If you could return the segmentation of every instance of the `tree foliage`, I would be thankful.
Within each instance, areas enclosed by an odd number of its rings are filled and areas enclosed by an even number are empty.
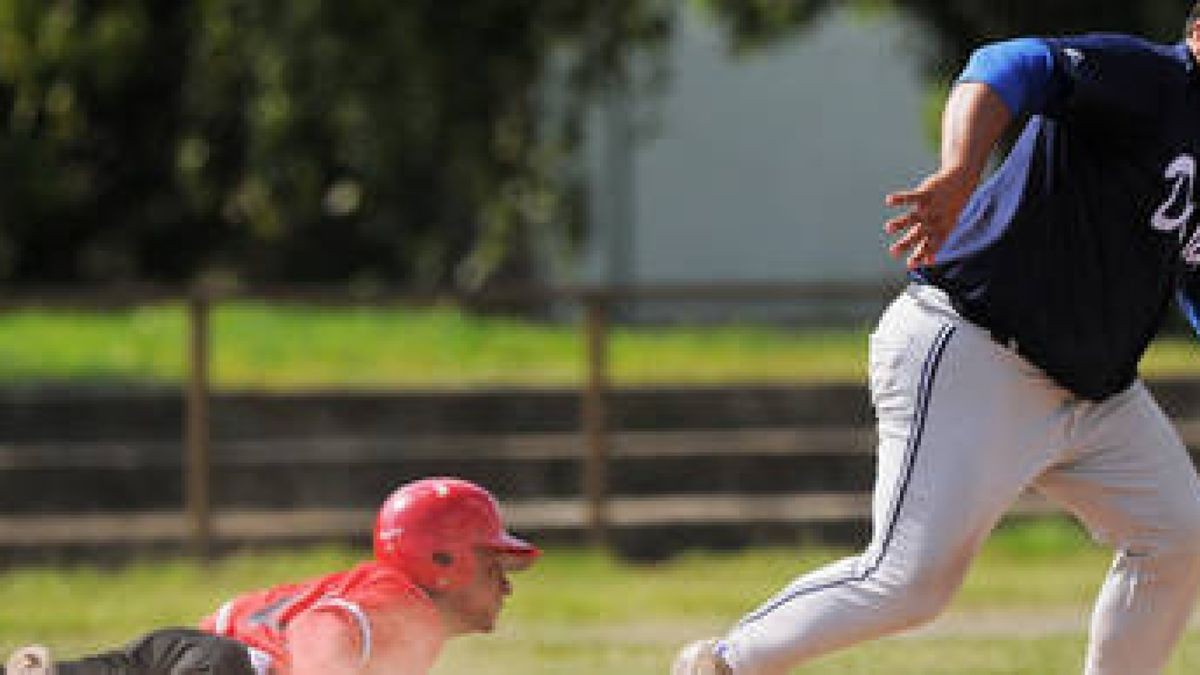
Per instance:
[[[1034,3],[1011,0],[956,0],[949,2],[934,0],[893,0],[894,6],[928,28],[929,43],[924,55],[930,77],[942,79],[951,76],[962,66],[972,49],[986,42],[1023,35],[1049,35],[1094,32],[1120,32],[1138,34],[1164,43],[1181,39],[1184,20],[1191,4],[1180,0],[1140,0],[1136,2],[1083,0],[1062,0]]]
[[[529,247],[539,230],[551,228],[579,238],[581,175],[574,157],[586,103],[626,68],[630,54],[662,44],[672,24],[673,4],[627,0],[608,3],[558,2],[316,0],[0,0],[0,280],[30,283],[116,282],[130,280],[185,281],[201,274],[221,274],[252,282],[342,281],[444,285],[479,283],[490,275],[527,272]]]
[[[1091,32],[1120,32],[1140,35],[1163,43],[1181,40],[1185,18],[1193,3],[1189,0],[1141,0],[1132,3],[1121,0],[1061,0],[1049,3],[983,0],[767,0],[695,0],[719,18],[729,34],[728,39],[736,52],[767,48],[808,28],[814,19],[834,7],[848,7],[874,15],[877,20],[897,19],[916,25],[920,38],[907,43],[916,53],[928,85],[929,108],[926,132],[936,139],[942,102],[952,79],[959,72],[975,48],[989,42],[1024,35],[1056,35]]]
[[[584,230],[585,176],[578,155],[588,105],[607,92],[636,85],[647,62],[654,83],[662,73],[662,55],[681,7],[679,0],[534,1],[229,0],[0,0],[0,283],[185,282],[204,275],[226,276],[252,283],[307,282],[464,286],[529,274],[535,241],[579,242]],[[1051,3],[981,0],[847,0],[851,5],[904,13],[928,29],[922,57],[931,81],[945,81],[980,42],[1019,34],[1121,29],[1169,41],[1177,36],[1187,4],[1176,0],[1067,0]],[[733,51],[751,50],[797,36],[825,11],[841,5],[833,0],[692,0],[721,26]]]
[[[767,46],[792,37],[830,8],[847,7],[874,13],[891,12],[893,17],[914,21],[924,29],[922,36],[925,41],[920,54],[931,80],[942,80],[958,71],[974,48],[986,42],[1022,35],[1048,35],[1106,31],[1132,33],[1165,42],[1181,39],[1184,19],[1192,3],[1188,0],[1141,0],[1134,2],[1119,0],[1058,0],[1054,2],[1032,3],[1015,0],[754,0],[694,0],[713,14],[725,26],[730,42],[735,48],[750,49]]]

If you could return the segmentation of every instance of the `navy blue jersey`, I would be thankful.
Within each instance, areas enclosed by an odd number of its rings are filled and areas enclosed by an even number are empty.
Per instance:
[[[1034,90],[1018,98],[1003,92],[1002,98],[1028,106],[1029,121],[1002,165],[974,194],[932,265],[916,271],[919,277],[946,290],[963,316],[991,331],[1078,396],[1099,400],[1125,388],[1136,378],[1137,364],[1160,325],[1172,297],[1180,290],[1188,317],[1195,318],[1200,286],[1196,271],[1200,250],[1196,228],[1196,158],[1200,156],[1200,77],[1186,44],[1166,46],[1123,35],[1090,35],[1038,40],[1045,57],[1045,76],[1034,77]]]

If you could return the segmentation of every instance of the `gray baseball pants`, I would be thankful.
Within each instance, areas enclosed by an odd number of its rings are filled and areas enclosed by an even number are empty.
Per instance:
[[[717,646],[737,675],[777,675],[831,651],[928,622],[949,603],[986,536],[1026,488],[1034,488],[1075,514],[1099,540],[1114,546],[1116,555],[1093,611],[1085,675],[1153,675],[1161,672],[1187,623],[1200,583],[1200,482],[1186,450],[1173,427],[1141,382],[1099,403],[1075,397],[1013,351],[996,343],[985,330],[960,318],[940,289],[914,284],[891,304],[870,339],[870,384],[879,436],[872,539],[863,553],[802,576],[741,621]]]
[[[168,628],[149,633],[135,640],[123,649],[56,664],[56,675],[255,675],[246,646],[233,640],[186,628]]]

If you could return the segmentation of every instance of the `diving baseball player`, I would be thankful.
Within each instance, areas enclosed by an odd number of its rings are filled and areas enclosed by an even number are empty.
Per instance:
[[[447,638],[468,633],[491,631],[511,586],[506,573],[527,568],[539,554],[538,549],[505,531],[496,502],[484,488],[459,478],[428,478],[402,486],[387,499],[378,512],[374,533],[374,559],[347,570],[300,582],[248,593],[230,600],[202,622],[200,629],[167,629],[147,634],[124,650],[54,665],[44,647],[19,649],[8,662],[8,675],[329,675],[374,674],[423,675],[431,668]]]
[[[912,283],[884,313],[870,339],[869,370],[879,443],[871,541],[863,553],[798,578],[719,638],[691,643],[675,658],[674,674],[777,675],[842,647],[921,624],[935,617],[954,595],[981,543],[1024,489],[1031,486],[1074,513],[1116,555],[1094,608],[1084,670],[1087,675],[1151,675],[1162,671],[1190,616],[1200,581],[1200,481],[1181,439],[1137,376],[1138,363],[1174,296],[1200,331],[1200,297],[1197,160],[1200,155],[1200,2],[1188,17],[1184,42],[1166,46],[1116,34],[1010,40],[977,49],[952,89],[943,114],[940,167],[912,189],[890,194],[886,204],[903,209],[884,228],[897,236],[892,255],[907,257]],[[1001,166],[985,181],[981,177],[1000,136],[1014,123],[1024,127]]]

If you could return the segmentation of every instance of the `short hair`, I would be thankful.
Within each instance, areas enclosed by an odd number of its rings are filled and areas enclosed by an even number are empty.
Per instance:
[[[1198,0],[1193,5],[1187,16],[1184,27],[1184,37],[1187,38],[1190,34],[1193,24],[1198,20],[1200,20],[1200,0]]]

